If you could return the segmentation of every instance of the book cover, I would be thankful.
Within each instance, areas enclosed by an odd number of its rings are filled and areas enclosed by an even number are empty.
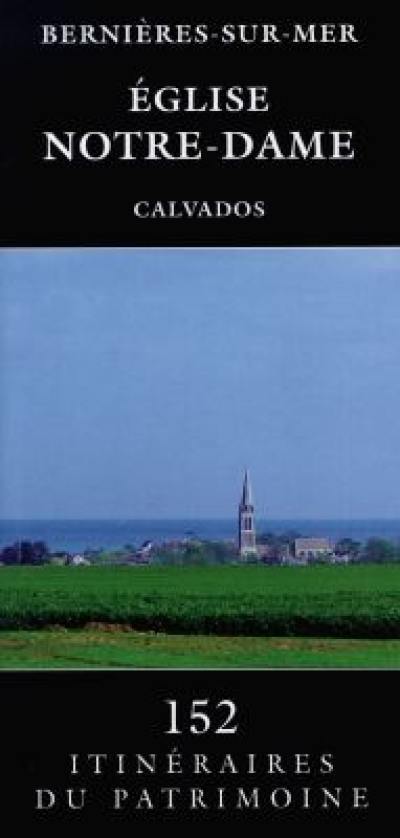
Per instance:
[[[396,84],[397,18],[337,4],[325,12],[309,3],[295,12],[284,3],[165,8],[150,2],[136,9],[126,2],[30,3],[19,1],[1,7],[1,57],[4,83],[1,158],[0,342],[2,356],[0,434],[0,700],[4,724],[2,809],[16,824],[38,830],[66,825],[83,832],[101,825],[123,834],[136,828],[239,825],[284,834],[297,825],[313,830],[347,825],[357,834],[395,814],[396,717],[400,658],[400,528],[398,482],[398,385],[400,274]]]

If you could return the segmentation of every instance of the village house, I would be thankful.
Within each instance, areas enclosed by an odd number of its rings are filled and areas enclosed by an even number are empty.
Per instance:
[[[309,538],[296,538],[294,542],[294,553],[295,559],[304,561],[313,560],[317,560],[324,557],[333,557],[334,552],[328,539],[311,537]]]

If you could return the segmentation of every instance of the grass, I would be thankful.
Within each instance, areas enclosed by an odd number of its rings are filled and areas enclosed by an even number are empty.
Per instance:
[[[4,630],[42,628],[54,625],[78,628],[94,622],[125,625],[140,631],[170,634],[215,635],[259,637],[278,636],[394,639],[400,637],[400,564],[386,565],[332,566],[308,567],[217,566],[209,567],[96,567],[78,568],[43,566],[39,567],[0,567],[0,628]]]
[[[287,638],[195,636],[142,633],[115,626],[90,626],[83,629],[72,629],[55,628],[36,631],[4,631],[0,633],[0,668],[88,668],[139,667],[216,668],[325,667],[400,667],[400,640],[357,640],[322,638]]]

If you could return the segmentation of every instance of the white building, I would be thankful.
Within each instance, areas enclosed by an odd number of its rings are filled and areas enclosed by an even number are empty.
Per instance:
[[[305,561],[310,560],[316,560],[320,558],[333,556],[333,552],[334,552],[328,539],[322,538],[296,538],[294,544],[294,554],[296,559]]]

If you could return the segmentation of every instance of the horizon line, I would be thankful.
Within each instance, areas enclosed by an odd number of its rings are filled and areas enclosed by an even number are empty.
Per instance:
[[[194,517],[190,516],[184,517],[165,516],[139,517],[113,517],[97,516],[89,517],[27,517],[23,518],[9,517],[0,517],[0,523],[13,522],[17,523],[24,522],[35,522],[35,523],[55,521],[61,522],[81,522],[85,521],[98,522],[145,522],[158,521],[163,522],[172,521],[176,522],[180,521],[184,522],[197,521],[235,521],[237,520],[235,516],[202,516]],[[314,517],[305,515],[301,516],[296,515],[287,517],[256,517],[256,521],[269,522],[279,522],[312,521],[320,522],[341,521],[345,522],[352,521],[400,521],[400,516],[357,516],[345,517],[341,516],[333,517]]]

